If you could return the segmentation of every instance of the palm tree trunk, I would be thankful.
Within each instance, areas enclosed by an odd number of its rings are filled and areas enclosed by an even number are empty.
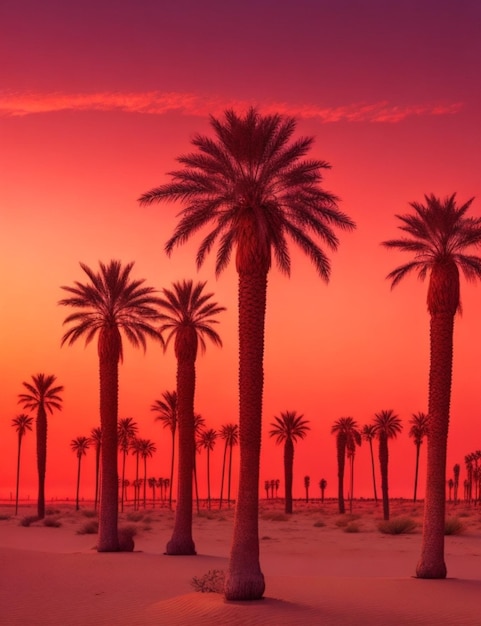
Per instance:
[[[77,477],[76,498],[76,509],[78,512],[79,508],[79,497],[80,481],[81,461],[81,456],[78,456],[78,468]]]
[[[267,267],[264,273],[253,270],[249,272],[239,269],[239,290],[238,294],[239,322],[239,426],[240,464],[238,494],[235,512],[234,529],[229,565],[225,583],[225,596],[227,600],[253,600],[260,599],[264,592],[265,584],[259,561],[259,534],[258,523],[260,455],[262,419],[264,332],[267,285]]]
[[[95,477],[95,496],[94,509],[96,512],[99,498],[99,489],[100,467],[100,446],[96,446],[96,454]]]
[[[372,440],[370,437],[369,441],[370,449],[371,460],[372,472],[373,481],[374,495],[375,503],[377,504],[378,499],[377,494],[376,484],[375,469],[374,458]]]
[[[414,492],[413,502],[415,503],[417,500],[417,492],[418,478],[419,464],[420,448],[420,444],[416,444],[416,456],[415,471]]]
[[[346,445],[344,436],[338,434],[337,439],[337,451],[338,473],[338,506],[340,515],[345,513],[344,490],[344,480],[345,458],[345,447]]]
[[[427,473],[422,544],[420,560],[417,566],[416,575],[421,578],[445,578],[447,573],[444,557],[445,495],[446,471],[446,456],[449,421],[453,352],[454,315],[447,314],[431,314],[430,333],[429,416],[429,427],[427,439]]]
[[[123,452],[122,465],[122,474],[121,495],[121,512],[124,512],[125,486],[125,472],[126,456],[126,452],[124,448]]]
[[[22,436],[19,432],[18,439],[17,464],[16,485],[16,496],[15,515],[19,514],[18,513],[19,491],[20,464],[21,446],[22,440]]]
[[[207,452],[207,496],[208,508],[210,511],[211,507],[211,501],[210,480],[210,451],[208,447]]]
[[[196,506],[197,513],[199,514],[200,512],[199,494],[198,487],[197,475],[196,466],[196,460],[194,456],[194,465],[193,469],[194,483],[195,488]]]
[[[354,479],[354,463],[355,457],[353,453],[350,458],[350,512],[352,515],[353,507],[353,499]]]
[[[233,445],[232,442],[229,446],[229,458],[228,479],[228,505],[230,508],[231,498],[231,488],[232,466],[232,459]]]
[[[224,482],[225,474],[226,461],[227,451],[228,441],[226,438],[225,443],[223,455],[222,471],[221,478],[221,487],[220,494],[219,509],[223,508],[222,507],[223,499]]]
[[[175,447],[175,430],[172,430],[172,438],[171,461],[170,479],[169,496],[169,508],[172,509],[172,499],[173,481],[174,477]]]
[[[285,510],[286,514],[292,514],[293,510],[292,492],[293,474],[293,468],[294,448],[292,440],[288,437],[285,442],[284,449],[284,462],[285,484]]]
[[[389,520],[389,503],[388,480],[388,448],[387,437],[384,433],[380,433],[379,440],[379,456],[381,475],[381,485],[383,504],[383,514],[384,520]]]
[[[45,409],[42,403],[40,404],[38,410],[36,423],[37,445],[37,458],[38,480],[38,495],[37,510],[39,519],[43,519],[45,516],[45,483],[46,465],[47,443],[47,418]]]

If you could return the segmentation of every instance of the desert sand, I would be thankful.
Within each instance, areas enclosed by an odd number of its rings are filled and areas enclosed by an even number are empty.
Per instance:
[[[201,577],[211,570],[227,569],[233,521],[233,508],[204,510],[194,516],[194,537],[198,554],[194,556],[165,556],[163,552],[172,530],[173,513],[165,507],[122,513],[120,525],[132,525],[136,530],[134,553],[99,553],[95,552],[96,534],[77,534],[94,521],[90,507],[85,502],[77,513],[72,505],[50,503],[48,519],[52,526],[37,522],[25,528],[20,522],[24,517],[35,513],[35,509],[23,506],[16,517],[10,505],[0,506],[0,623],[6,626],[79,625],[140,626],[159,625],[322,625],[331,626],[366,625],[442,625],[465,626],[481,624],[481,516],[476,506],[449,505],[448,515],[459,518],[463,526],[461,534],[446,536],[446,559],[449,577],[445,580],[420,580],[413,577],[421,543],[422,505],[393,501],[391,518],[406,514],[418,523],[412,534],[384,535],[377,528],[382,515],[381,505],[370,502],[354,502],[353,515],[338,515],[336,502],[296,502],[294,515],[285,516],[282,501],[263,501],[260,515],[261,564],[266,580],[265,598],[255,602],[227,603],[219,593],[202,593],[194,589],[191,579]]]

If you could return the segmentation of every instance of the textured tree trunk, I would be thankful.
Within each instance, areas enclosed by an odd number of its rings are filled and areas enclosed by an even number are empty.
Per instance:
[[[370,449],[371,461],[372,471],[373,483],[374,495],[375,503],[377,504],[378,499],[377,495],[376,482],[375,473],[374,456],[373,451],[372,440],[370,437],[369,441]]]
[[[243,269],[238,258],[239,286],[238,298],[239,312],[239,426],[240,464],[238,494],[235,512],[233,539],[228,570],[225,583],[225,596],[227,600],[259,600],[263,595],[265,587],[264,577],[260,568],[259,553],[258,511],[259,497],[259,474],[262,418],[264,333],[267,284],[267,266],[264,272],[252,267],[250,271]]]
[[[221,485],[220,496],[219,509],[222,509],[223,497],[224,484],[225,474],[226,460],[227,454],[227,450],[228,442],[226,438],[225,443],[223,455],[222,469],[221,480]]]
[[[292,490],[293,476],[293,469],[294,447],[291,439],[287,438],[285,442],[284,451],[284,461],[285,483],[285,510],[286,514],[291,514],[293,511]]]
[[[232,460],[233,446],[231,443],[229,446],[229,459],[228,480],[228,506],[230,506],[231,500],[231,489],[232,467]]]
[[[101,552],[113,552],[119,550],[118,531],[118,492],[117,443],[118,391],[118,367],[120,352],[120,336],[117,328],[103,329],[99,338],[100,390],[100,411],[102,438],[101,455],[101,487],[99,517],[99,530],[97,550]]]
[[[22,436],[19,432],[18,439],[17,464],[16,485],[16,496],[15,515],[19,514],[18,513],[19,491],[20,466],[21,450]]]
[[[416,444],[416,456],[415,471],[414,492],[413,502],[415,503],[417,500],[417,490],[418,480],[419,464],[420,448],[420,444]]]
[[[100,467],[100,455],[101,447],[97,445],[96,450],[95,473],[95,496],[94,509],[96,512],[99,498],[99,489]]]
[[[344,480],[345,458],[345,448],[346,446],[345,437],[341,434],[337,436],[337,451],[338,473],[338,503],[339,513],[343,514],[345,513],[344,490]]]
[[[76,509],[78,512],[79,508],[79,500],[80,480],[81,462],[81,458],[82,457],[78,456],[78,468],[77,477],[76,498]]]
[[[388,442],[386,434],[381,432],[379,436],[379,456],[381,476],[381,485],[383,504],[383,514],[384,520],[389,520],[390,515],[389,508],[388,474]]]
[[[175,430],[172,430],[172,439],[171,446],[172,444],[171,455],[171,463],[170,476],[169,499],[169,508],[172,509],[172,499],[173,481],[174,477],[175,455]]]
[[[45,484],[46,466],[47,444],[47,418],[45,409],[42,403],[40,404],[38,409],[36,422],[37,446],[37,458],[38,480],[38,494],[37,511],[39,519],[43,519],[45,516]]]

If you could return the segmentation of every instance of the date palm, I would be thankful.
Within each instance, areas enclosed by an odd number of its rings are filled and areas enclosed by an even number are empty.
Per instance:
[[[428,402],[429,432],[427,443],[427,474],[421,554],[416,573],[419,578],[445,578],[447,573],[444,555],[446,456],[450,411],[453,356],[454,317],[460,306],[460,269],[468,280],[474,280],[481,277],[481,258],[470,253],[470,249],[481,245],[481,218],[467,215],[474,198],[458,206],[455,193],[443,200],[431,194],[425,197],[425,204],[414,202],[410,203],[413,213],[397,216],[401,222],[402,238],[382,242],[385,246],[412,254],[413,258],[387,275],[393,287],[409,274],[416,273],[422,281],[429,275],[427,302],[430,318],[430,357]]]
[[[338,418],[334,423],[331,429],[331,434],[336,435],[337,462],[338,468],[338,503],[339,513],[345,514],[344,488],[344,478],[346,454],[348,446],[353,439],[358,437],[359,433],[359,428],[357,422],[351,416]]]
[[[79,436],[71,441],[70,445],[73,451],[76,455],[78,460],[77,473],[76,500],[76,510],[79,511],[79,497],[80,487],[81,465],[81,461],[82,457],[86,455],[86,453],[90,446],[91,440],[87,437],[83,436]]]
[[[280,416],[274,416],[274,421],[269,425],[273,428],[269,431],[269,436],[274,438],[277,445],[284,443],[284,466],[285,488],[285,512],[290,515],[293,511],[292,492],[293,475],[294,445],[297,441],[305,437],[310,429],[308,420],[305,420],[303,414],[299,415],[296,411],[281,412]]]
[[[169,503],[169,507],[172,508],[172,489],[174,473],[175,451],[175,438],[177,427],[177,392],[175,391],[165,391],[162,395],[162,399],[155,401],[151,406],[151,410],[157,414],[155,419],[161,422],[164,428],[168,428],[171,433],[171,459],[170,482]]]
[[[194,283],[191,279],[174,283],[171,289],[164,288],[160,302],[160,312],[161,332],[166,334],[165,349],[174,339],[174,349],[177,362],[177,413],[179,436],[178,493],[173,533],[166,547],[166,553],[172,555],[195,554],[195,545],[192,536],[192,486],[195,457],[195,435],[194,402],[196,379],[196,360],[199,347],[204,353],[207,339],[220,347],[223,342],[213,326],[219,322],[215,317],[226,309],[212,301],[213,294],[204,291],[206,282]]]
[[[416,449],[415,475],[414,486],[414,491],[413,502],[416,502],[417,498],[417,491],[418,479],[419,465],[420,451],[424,438],[428,433],[428,417],[424,412],[419,412],[413,415],[409,421],[410,425],[409,436],[413,439]]]
[[[18,439],[17,456],[16,490],[15,511],[16,516],[18,513],[19,489],[20,470],[21,450],[22,441],[27,431],[32,431],[32,426],[33,418],[25,414],[21,414],[12,419],[12,425],[16,430]]]
[[[56,375],[45,375],[43,372],[32,376],[32,382],[22,382],[27,392],[19,394],[18,402],[24,409],[37,411],[36,423],[37,464],[38,474],[38,493],[37,512],[39,519],[45,518],[45,483],[47,452],[47,413],[52,414],[54,410],[61,410],[62,406],[62,399],[60,395],[63,391],[63,386],[59,385],[55,385],[56,379]]]
[[[100,270],[96,272],[85,264],[79,264],[89,280],[85,284],[75,280],[74,286],[62,286],[71,296],[61,300],[58,304],[74,308],[75,312],[66,317],[64,324],[71,325],[62,337],[62,344],[70,345],[83,337],[87,345],[97,336],[100,380],[100,419],[102,434],[101,463],[101,495],[99,517],[99,534],[97,550],[102,552],[119,550],[118,531],[118,464],[117,460],[118,382],[118,368],[123,359],[123,336],[135,347],[142,347],[145,351],[147,338],[163,341],[156,326],[158,322],[158,303],[154,288],[144,285],[144,279],[133,279],[131,275],[133,263],[122,265],[121,261],[111,260],[108,264],[100,263]]]
[[[97,508],[99,497],[99,489],[100,467],[101,441],[102,436],[100,427],[95,427],[91,429],[90,436],[91,441],[95,447],[95,493],[94,508],[96,512]]]
[[[453,471],[454,493],[454,503],[457,504],[458,502],[458,493],[459,483],[460,469],[460,465],[456,463],[453,467]]]
[[[195,449],[196,453],[194,456],[194,460],[193,471],[195,491],[196,505],[197,513],[200,514],[200,505],[198,484],[197,475],[197,458],[196,460],[197,453],[200,450],[198,440],[199,442],[199,437],[205,426],[205,418],[200,414],[196,413],[194,416],[194,429]]]
[[[234,250],[238,276],[239,342],[239,421],[240,465],[238,495],[230,560],[225,585],[225,595],[228,600],[255,600],[263,596],[265,584],[259,561],[259,540],[258,521],[260,453],[262,421],[264,333],[268,274],[274,257],[281,271],[288,275],[290,271],[288,240],[294,241],[313,262],[321,278],[328,281],[331,263],[318,241],[335,251],[339,242],[333,228],[353,229],[353,222],[338,210],[336,197],[321,188],[323,170],[330,167],[327,162],[304,158],[311,148],[314,139],[304,137],[291,142],[296,126],[296,119],[275,114],[263,115],[251,107],[243,116],[229,109],[222,119],[210,118],[215,137],[196,135],[192,141],[195,151],[177,158],[182,168],[170,173],[172,180],[142,195],[139,202],[145,205],[161,201],[182,201],[184,205],[178,225],[165,247],[168,253],[204,228],[210,228],[197,251],[197,263],[200,267],[217,240],[216,274],[226,269]]]
[[[369,443],[370,451],[371,464],[373,484],[374,494],[374,498],[376,505],[378,500],[377,495],[376,483],[375,470],[374,458],[373,447],[372,442],[375,437],[375,430],[373,424],[365,424],[362,429],[361,434],[363,439]]]
[[[138,430],[138,425],[132,417],[125,417],[127,418],[122,418],[118,421],[117,430],[118,446],[122,456],[121,487],[121,512],[124,511],[125,487],[124,485],[126,460],[130,447],[131,441],[136,437]]]
[[[360,431],[356,430],[352,432],[352,436],[347,440],[346,449],[346,455],[349,462],[350,487],[349,496],[349,508],[351,515],[353,510],[354,478],[354,464],[355,458],[356,446],[360,446],[362,441],[362,436]]]
[[[323,504],[325,495],[325,490],[327,486],[327,480],[325,479],[321,479],[319,483],[319,485],[321,492],[321,501]]]
[[[222,471],[221,484],[220,501],[219,508],[222,508],[223,500],[223,494],[226,463],[228,464],[228,478],[227,482],[228,486],[228,492],[227,497],[228,505],[230,505],[231,482],[232,460],[232,455],[233,447],[238,444],[238,424],[229,423],[221,426],[219,434],[220,438],[224,440],[224,447]],[[229,451],[229,457],[227,463],[227,451]]]
[[[205,449],[207,453],[206,457],[207,461],[207,505],[208,509],[211,509],[211,501],[210,478],[210,453],[213,451],[218,434],[216,430],[212,429],[208,429],[201,432],[198,439],[199,447]]]
[[[147,459],[153,456],[157,449],[155,445],[151,440],[147,439],[139,439],[139,454],[143,461],[144,474],[143,483],[143,504],[144,510],[146,507],[146,490],[148,481],[147,478]]]
[[[402,424],[400,418],[391,410],[384,410],[375,414],[374,422],[375,434],[379,444],[379,456],[381,476],[381,486],[383,502],[383,512],[384,520],[389,520],[389,500],[388,477],[388,463],[389,459],[388,440],[396,438],[402,429]]]

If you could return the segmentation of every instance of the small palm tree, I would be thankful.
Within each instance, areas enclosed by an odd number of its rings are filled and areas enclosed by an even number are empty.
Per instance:
[[[192,536],[192,483],[195,460],[195,440],[194,403],[196,376],[196,363],[198,348],[205,352],[207,338],[219,346],[223,345],[220,337],[213,327],[219,322],[215,317],[226,309],[212,301],[213,294],[204,292],[205,282],[194,283],[190,280],[173,283],[172,289],[164,289],[160,304],[161,333],[166,333],[166,348],[174,339],[174,348],[177,361],[177,412],[179,435],[178,492],[173,533],[166,547],[166,553],[172,555],[195,554],[195,545]]]
[[[356,446],[360,446],[362,441],[362,437],[360,431],[354,429],[347,441],[346,448],[346,455],[349,462],[350,478],[350,488],[349,497],[350,509],[350,513],[352,513],[353,505],[354,483],[354,465]]]
[[[155,508],[155,491],[157,484],[157,479],[154,477],[149,477],[148,482],[149,486],[152,490],[152,508]]]
[[[151,406],[151,410],[157,414],[155,419],[161,422],[164,428],[168,428],[171,433],[171,461],[170,482],[169,503],[169,507],[172,508],[172,489],[174,473],[175,438],[177,427],[177,393],[175,389],[174,391],[165,391],[162,395],[162,399],[155,401]]]
[[[308,420],[305,420],[303,414],[299,415],[296,411],[281,412],[280,416],[275,416],[274,421],[270,424],[272,428],[269,432],[269,436],[275,438],[277,444],[284,443],[284,462],[285,484],[285,512],[290,515],[293,510],[292,493],[293,473],[294,445],[298,439],[304,439],[310,429]]]
[[[266,492],[266,499],[269,499],[270,484],[270,480],[265,480],[264,484],[264,488]]]
[[[345,514],[344,489],[344,476],[346,453],[348,444],[359,435],[359,429],[356,421],[351,417],[342,417],[335,421],[331,429],[331,433],[336,435],[337,460],[338,468],[338,501],[339,513]]]
[[[64,320],[64,324],[72,324],[62,337],[62,344],[70,345],[83,337],[88,345],[97,335],[100,379],[100,418],[102,433],[101,464],[101,500],[100,505],[98,551],[119,551],[118,528],[118,449],[117,432],[118,410],[118,367],[123,358],[122,332],[134,347],[146,348],[146,339],[150,338],[163,342],[162,337],[156,326],[158,321],[158,301],[153,288],[144,285],[144,280],[134,280],[131,276],[133,262],[123,266],[120,261],[113,260],[106,264],[100,263],[100,271],[96,272],[81,262],[81,267],[90,281],[86,283],[75,282],[74,286],[61,287],[71,295],[59,301],[60,305],[77,309]]]
[[[321,492],[321,501],[323,504],[325,495],[325,490],[327,486],[327,480],[323,478],[323,479],[320,480],[319,485]]]
[[[451,478],[447,481],[449,493],[449,502],[451,502],[452,498],[452,493],[454,485],[454,480]]]
[[[45,484],[47,449],[47,412],[52,414],[54,409],[61,410],[62,406],[62,399],[60,395],[63,390],[63,386],[59,385],[55,386],[56,376],[40,373],[32,376],[32,382],[23,382],[22,384],[26,389],[26,393],[20,393],[18,402],[24,409],[37,411],[36,424],[37,452],[38,484],[38,496],[37,511],[39,519],[45,518]]]
[[[200,449],[205,449],[207,453],[206,457],[207,463],[207,506],[210,511],[211,507],[211,501],[210,478],[210,453],[213,451],[218,435],[217,431],[213,429],[207,429],[209,430],[202,431],[199,436],[198,441]]]
[[[402,429],[402,424],[400,418],[391,410],[384,410],[375,414],[374,424],[376,436],[379,442],[379,456],[381,475],[381,485],[383,501],[383,510],[384,520],[389,520],[389,504],[388,481],[388,461],[389,457],[388,448],[388,440],[396,438]]]
[[[124,511],[125,487],[124,489],[125,474],[126,458],[128,454],[132,440],[136,437],[138,430],[138,425],[132,417],[128,417],[119,419],[117,428],[118,446],[122,454],[121,492],[121,512]]]
[[[12,419],[12,425],[16,430],[18,438],[17,459],[16,487],[15,514],[16,516],[18,513],[19,489],[20,470],[21,448],[22,440],[27,431],[32,431],[32,426],[33,418],[25,414],[21,414]]]
[[[376,505],[378,500],[377,495],[376,482],[375,471],[374,458],[373,447],[372,442],[375,437],[375,427],[371,424],[367,424],[363,426],[361,433],[363,439],[369,443],[370,450],[371,464],[373,484],[374,494],[374,498]]]
[[[101,441],[101,427],[95,427],[91,429],[90,438],[91,441],[95,447],[95,488],[94,509],[96,512],[99,498],[99,489],[100,467]]]
[[[454,499],[454,503],[457,504],[458,500],[459,477],[460,475],[460,465],[456,463],[453,467],[453,475]]]
[[[304,478],[304,486],[306,495],[305,498],[306,503],[310,502],[309,501],[309,491],[310,481],[310,477],[306,475]]]
[[[232,468],[232,452],[234,445],[238,445],[238,425],[230,423],[222,425],[219,434],[220,438],[224,440],[224,448],[222,468],[221,487],[219,508],[222,508],[224,481],[227,457],[227,452],[229,449],[228,470],[228,505],[230,505],[231,472]]]
[[[416,459],[415,470],[414,491],[413,502],[416,502],[417,498],[417,491],[418,479],[419,465],[420,449],[425,436],[428,434],[428,416],[424,413],[420,412],[412,415],[409,421],[411,425],[409,432],[409,435],[413,440],[416,447]]]
[[[415,272],[422,281],[430,274],[427,300],[430,317],[430,357],[428,406],[429,428],[427,451],[427,474],[421,556],[416,571],[419,578],[445,578],[447,573],[444,557],[446,463],[452,376],[454,317],[460,306],[460,268],[468,280],[474,280],[481,277],[481,258],[467,253],[468,249],[481,245],[481,218],[467,215],[474,198],[458,207],[455,194],[442,200],[432,194],[425,197],[425,205],[414,202],[410,204],[415,213],[397,216],[401,222],[402,238],[383,242],[385,246],[414,254],[414,258],[391,272],[388,276],[394,288],[406,275]]]
[[[151,440],[147,439],[139,439],[139,454],[143,461],[144,468],[143,487],[143,504],[144,510],[146,507],[146,490],[148,481],[147,480],[147,459],[153,456],[157,449],[155,445]]]
[[[71,441],[70,445],[72,449],[75,453],[77,457],[78,461],[77,481],[76,492],[76,510],[79,511],[79,496],[80,486],[81,464],[81,460],[83,456],[85,456],[88,449],[90,445],[91,441],[88,437],[83,436],[79,436]]]

